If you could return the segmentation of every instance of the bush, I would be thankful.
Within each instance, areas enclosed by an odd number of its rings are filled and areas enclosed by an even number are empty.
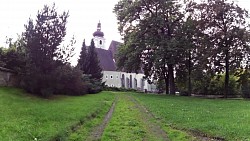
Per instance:
[[[114,91],[127,92],[137,92],[137,90],[135,89],[128,89],[124,88],[120,87],[122,88],[113,87],[109,87],[106,85],[105,84],[104,90],[107,91]]]
[[[55,72],[54,79],[56,79],[55,88],[55,94],[75,95],[82,95],[87,93],[87,84],[83,81],[82,80],[82,71],[80,70],[76,67],[72,67],[68,65],[64,65],[66,66],[58,67]]]
[[[213,78],[212,78],[208,88],[208,94],[211,95],[223,95],[224,93],[224,89],[225,91],[224,85],[225,75],[218,75]],[[229,95],[236,95],[240,94],[239,85],[237,82],[237,78],[235,76],[231,75],[230,74],[229,81]]]
[[[86,83],[87,91],[89,94],[93,94],[101,92],[103,89],[104,85],[101,81],[101,80],[93,78],[92,79],[90,75],[83,75],[82,80],[83,81]]]
[[[238,82],[240,83],[242,95],[244,98],[250,98],[250,74],[249,70],[243,70],[242,73],[239,73],[239,78]]]
[[[193,91],[195,94],[210,95],[223,95],[224,93],[225,88],[224,87],[225,75],[217,75],[211,78],[206,76],[198,80],[193,80]],[[237,83],[238,78],[236,76],[232,75],[230,75],[229,80],[229,95],[236,95],[240,94],[240,86],[238,82]],[[185,93],[185,88],[184,91]]]
[[[57,68],[50,73],[46,74],[43,73],[36,69],[29,69],[29,73],[27,71],[23,77],[23,86],[28,92],[44,97],[48,97],[54,94],[75,95],[82,95],[87,93],[87,86],[82,80],[82,72],[78,68],[74,68],[69,65],[64,65]]]

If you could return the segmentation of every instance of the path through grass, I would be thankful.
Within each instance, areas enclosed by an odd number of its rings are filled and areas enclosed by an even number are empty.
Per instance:
[[[243,100],[225,100],[219,99],[215,100],[186,97],[150,95],[146,94],[128,93],[103,92],[99,94],[73,97],[65,96],[57,96],[52,99],[43,99],[29,95],[19,89],[0,87],[0,140],[7,141],[13,140],[18,141],[39,140],[43,141],[50,140],[65,140],[74,141],[87,140],[98,126],[102,125],[103,120],[110,108],[116,96],[117,99],[112,116],[103,126],[101,130],[98,138],[103,141],[110,140],[114,140],[118,141],[122,140],[134,140],[138,141],[145,140],[149,141],[172,140],[178,140],[183,141],[187,140],[211,139],[211,137],[219,137],[215,139],[238,140],[250,140],[250,102]],[[202,138],[207,135],[210,138]]]
[[[105,129],[102,138],[103,141],[110,140],[120,141],[123,140],[134,140],[139,141],[146,140],[153,141],[168,140],[167,136],[164,131],[163,134],[161,130],[161,129],[156,127],[152,121],[150,121],[150,119],[146,117],[145,113],[141,110],[138,104],[133,101],[133,98],[130,97],[125,94],[116,94],[119,95],[113,115],[109,123]],[[153,129],[157,129],[157,131],[153,131]]]

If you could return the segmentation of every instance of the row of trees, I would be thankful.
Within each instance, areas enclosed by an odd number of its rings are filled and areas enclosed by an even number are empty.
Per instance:
[[[204,86],[212,80],[217,74],[225,73],[224,82],[224,96],[227,97],[229,93],[229,80],[230,74],[241,71],[238,76],[242,76],[246,74],[250,64],[249,31],[247,20],[249,18],[248,11],[240,7],[232,1],[224,0],[204,0],[198,3],[191,0],[180,1],[164,0],[121,0],[114,6],[114,12],[117,17],[120,32],[124,37],[124,45],[119,49],[117,65],[120,69],[124,69],[128,71],[136,71],[143,68],[146,78],[150,81],[155,80],[165,83],[166,92],[170,94],[175,94],[176,84],[178,87],[182,83],[187,90],[190,96],[192,92],[192,84],[200,83]],[[176,71],[176,77],[173,75]]]
[[[86,47],[84,42],[82,52],[80,58],[76,67],[72,67],[69,61],[74,55],[74,47],[75,41],[73,37],[69,45],[61,45],[66,33],[66,25],[69,14],[68,12],[63,12],[62,14],[58,14],[54,5],[50,7],[46,5],[44,7],[40,12],[39,10],[35,20],[29,19],[28,24],[25,25],[25,31],[14,44],[10,43],[9,49],[1,49],[0,52],[1,66],[15,70],[19,75],[21,79],[20,85],[27,90],[27,91],[37,95],[46,97],[55,94],[80,95],[88,93],[96,93],[102,90],[102,85],[101,81],[102,75],[94,45],[92,40],[91,45],[86,53]],[[89,69],[88,71],[81,66],[84,66]]]

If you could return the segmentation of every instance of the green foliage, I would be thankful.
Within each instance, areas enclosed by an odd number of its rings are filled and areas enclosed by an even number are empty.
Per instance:
[[[85,41],[83,42],[81,51],[77,66],[79,69],[83,71],[83,80],[86,84],[88,93],[97,93],[101,91],[102,91],[104,85],[102,82],[102,76],[103,78],[102,70],[100,66],[99,60],[97,54],[95,50],[95,47],[93,39],[91,41],[91,45],[87,48],[85,44]]]
[[[118,67],[121,67],[127,71],[138,71],[142,67],[145,75],[149,80],[161,78],[164,78],[165,84],[169,84],[170,95],[175,93],[174,78],[174,68],[178,61],[178,55],[183,53],[183,42],[178,42],[183,38],[182,33],[180,30],[183,23],[184,18],[183,5],[175,1],[153,1],[149,0],[143,1],[142,0],[134,1],[121,0],[114,6],[114,11],[117,17],[119,24],[119,28],[120,32],[124,35],[124,44],[119,51],[118,56]],[[126,64],[122,67],[123,63]]]
[[[82,81],[84,81],[85,85],[86,83],[87,92],[91,94],[93,94],[98,93],[102,91],[104,86],[104,82],[103,84],[100,80],[93,78],[89,75],[87,75],[83,74]]]
[[[166,86],[164,82],[164,80],[160,79],[159,79],[156,84],[156,87],[158,91],[158,93],[164,93],[162,92],[166,91]]]
[[[226,0],[206,0],[201,2],[201,3],[197,5],[197,11],[199,11],[197,14],[201,29],[203,29],[203,33],[209,37],[205,46],[203,46],[204,50],[209,50],[205,52],[209,55],[206,57],[210,65],[210,69],[220,73],[225,71],[225,84],[224,95],[226,98],[230,91],[229,88],[229,79],[230,71],[234,71],[237,68],[244,67],[240,65],[245,58],[246,60],[246,56],[249,55],[249,34],[247,29],[249,25],[246,23],[246,19],[249,18],[248,11],[240,7],[232,1]]]
[[[23,73],[26,63],[25,53],[24,48],[23,41],[20,36],[12,45],[11,41],[8,48],[0,48],[0,66],[9,69],[13,70],[18,73]]]
[[[122,88],[112,87],[105,86],[104,89],[106,91],[116,91],[120,92],[118,91],[123,92],[135,92],[138,90],[134,89],[128,89],[124,88],[120,87]]]
[[[0,67],[4,67],[6,65],[3,58],[5,57],[3,57],[4,55],[4,51],[3,47],[0,47]]]
[[[225,75],[218,75],[214,77],[213,77],[210,82],[207,90],[207,94],[212,95],[223,95],[224,93],[225,81],[224,83],[225,77]],[[239,95],[240,93],[239,84],[237,82],[237,77],[236,77],[232,75],[230,75],[229,80],[229,85],[228,87],[229,91],[228,95]]]
[[[89,71],[90,72],[86,72],[86,74],[90,74],[91,76],[89,77],[100,81],[101,81],[102,77],[103,77],[102,70],[100,66],[99,60],[97,54],[95,50],[94,40],[92,38],[91,43],[88,50],[88,59],[87,59],[89,62],[89,67],[88,65]]]
[[[223,95],[224,93],[225,81],[225,74],[212,76],[205,73],[201,74],[196,74],[195,80],[193,80],[193,92],[194,94],[207,95]],[[241,94],[240,91],[240,85],[238,82],[238,80],[239,78],[233,75],[230,75],[229,80],[229,88],[228,86],[229,91],[228,95],[237,95]],[[179,87],[183,89],[180,90],[183,90],[185,93],[185,87]],[[200,75],[199,77],[197,76]]]
[[[95,125],[95,123],[91,123],[92,119],[88,118],[91,114],[96,114],[96,116],[103,116],[102,114],[107,112],[111,104],[114,99],[114,95],[108,92],[104,92],[99,95],[90,95],[73,97],[63,96],[55,96],[50,99],[43,99],[28,94],[19,89],[1,87],[0,90],[0,108],[1,106],[0,115],[1,128],[0,133],[0,140],[5,141],[10,140],[21,141],[36,140],[40,141],[51,140],[59,138],[59,136],[63,137],[67,137],[71,131],[72,127],[76,127],[81,121],[83,125],[87,124],[90,126],[83,126],[82,129],[86,135],[90,133],[91,127]]]
[[[250,73],[248,69],[247,69],[240,71],[240,73],[236,75],[238,76],[239,76],[239,77],[238,81],[241,87],[242,96],[245,98],[250,98]]]
[[[133,1],[121,0],[114,6],[114,13],[116,14],[119,25],[119,29],[124,38],[124,45],[120,47],[117,57],[118,59],[117,64],[119,69],[127,71],[138,71],[142,66],[145,76],[149,79],[163,79],[166,86],[169,86],[170,93],[174,94],[175,82],[185,91],[190,95],[192,91],[192,84],[200,82],[191,82],[191,76],[195,75],[194,71],[200,70],[200,73],[206,72],[209,77],[219,73],[225,73],[225,78],[224,96],[226,97],[230,90],[229,77],[230,71],[243,67],[242,62],[247,62],[250,50],[249,45],[249,36],[247,24],[248,12],[234,3],[228,0],[208,0],[196,2],[190,0],[184,2],[170,1],[159,1],[141,0]],[[173,73],[175,69],[177,81],[174,80]]]
[[[89,65],[90,61],[88,56],[87,49],[85,42],[85,39],[82,44],[82,46],[80,54],[78,61],[77,67],[81,68],[79,69],[83,71],[83,73],[87,74],[89,72],[88,68],[89,70]]]
[[[72,95],[80,95],[86,93],[85,87],[81,79],[82,74],[77,68],[73,68],[68,65],[68,61],[73,55],[74,48],[72,47],[76,41],[72,37],[71,44],[66,46],[60,47],[62,41],[66,34],[66,27],[67,19],[70,15],[66,12],[61,13],[63,14],[58,14],[55,7],[55,3],[50,7],[45,5],[43,9],[37,13],[35,24],[31,18],[26,26],[26,30],[23,37],[24,43],[25,52],[27,57],[27,63],[26,61],[25,71],[22,77],[23,81],[23,87],[29,92],[45,97],[47,97],[57,93]]]
[[[70,65],[66,65],[59,67],[55,70],[54,75],[50,76],[55,78],[52,78],[57,81],[54,83],[55,91],[56,94],[75,95],[82,95],[88,93],[88,84],[86,80],[83,81],[82,75],[82,71],[76,67],[72,67]]]

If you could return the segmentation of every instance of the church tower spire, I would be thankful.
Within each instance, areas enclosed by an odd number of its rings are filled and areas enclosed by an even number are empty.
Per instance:
[[[97,30],[93,33],[95,46],[96,48],[100,48],[105,49],[105,41],[104,34],[101,30],[101,23],[99,20],[99,23],[97,25]]]

